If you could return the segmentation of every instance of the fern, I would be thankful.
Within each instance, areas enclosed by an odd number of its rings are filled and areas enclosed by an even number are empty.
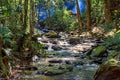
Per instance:
[[[113,47],[117,49],[118,51],[120,47],[120,32],[118,32],[113,36],[109,37],[105,40],[104,45],[106,45],[106,47]]]
[[[10,46],[12,43],[12,33],[10,29],[8,27],[4,26],[5,27],[0,27],[0,33],[3,39],[3,46]]]

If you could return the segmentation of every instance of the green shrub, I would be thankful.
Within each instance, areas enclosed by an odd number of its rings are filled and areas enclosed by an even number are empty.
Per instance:
[[[49,24],[50,22],[51,26],[48,25],[48,20],[45,21],[46,25],[46,26],[51,27],[50,30],[51,28],[57,30],[62,30],[66,31],[67,30],[68,31],[70,29],[74,29],[75,26],[76,28],[76,23],[77,21],[75,17],[71,15],[71,12],[65,9],[61,9],[63,10],[56,10],[53,16],[49,19]],[[69,29],[69,27],[70,27],[70,28]]]
[[[34,55],[35,54],[40,54],[45,53],[43,49],[44,45],[42,44],[40,44],[34,41],[30,40],[26,40],[24,44],[23,43],[23,48],[26,49],[32,50],[30,51],[33,53],[30,53]],[[32,56],[32,55],[31,54],[31,56]]]
[[[12,33],[10,29],[8,27],[4,26],[5,27],[0,27],[0,33],[3,39],[3,43],[2,41],[4,47],[5,45],[6,47],[11,46],[12,42]]]
[[[112,23],[107,23],[99,24],[97,25],[105,30],[105,32],[109,32],[110,31],[116,27],[116,23],[114,22]]]
[[[111,47],[111,48],[119,50],[120,48],[120,31],[117,31],[115,35],[113,36],[108,37],[105,41],[104,43],[107,47]]]

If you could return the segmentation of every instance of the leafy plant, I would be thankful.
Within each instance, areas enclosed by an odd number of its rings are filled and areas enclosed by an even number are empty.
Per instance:
[[[104,6],[102,1],[100,0],[91,0],[91,6],[92,10],[91,15],[92,13],[92,18],[94,19],[97,24],[103,15],[103,10]]]
[[[45,46],[42,44],[37,43],[37,42],[29,40],[26,40],[24,46],[23,44],[24,49],[27,48],[31,49],[32,53],[39,53],[40,55],[41,51],[42,50],[44,49],[41,49]]]
[[[113,36],[108,37],[105,41],[104,43],[107,47],[111,47],[117,50],[119,50],[120,46],[119,43],[120,45],[120,31],[117,31],[115,35]]]
[[[76,28],[76,21],[75,17],[71,15],[71,12],[65,9],[60,10],[60,9],[56,11],[55,11],[54,15],[50,18],[50,22],[52,26],[50,27],[57,30],[64,30],[64,31],[72,28],[73,29],[74,29],[75,26]],[[47,21],[45,22],[46,24],[47,26]],[[69,28],[70,26],[71,28]]]
[[[97,25],[105,30],[105,32],[108,32],[116,27],[116,23],[114,21],[113,23],[109,23],[99,24]]]
[[[4,26],[5,27],[0,27],[0,33],[3,39],[3,46],[7,46],[5,47],[10,46],[11,46],[12,42],[12,33],[10,29],[8,27]]]

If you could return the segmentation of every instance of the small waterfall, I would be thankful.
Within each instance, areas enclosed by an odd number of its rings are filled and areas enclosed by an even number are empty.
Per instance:
[[[48,46],[48,51],[53,51],[52,46],[54,45],[52,43],[48,42],[49,48]]]
[[[64,40],[65,41],[58,41],[59,45],[64,46],[69,46],[71,44],[68,44],[68,42]]]

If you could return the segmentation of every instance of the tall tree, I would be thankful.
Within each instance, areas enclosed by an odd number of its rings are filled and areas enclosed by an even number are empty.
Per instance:
[[[112,22],[111,11],[110,10],[111,4],[110,0],[102,0],[104,1],[105,9],[104,8],[105,20],[107,22]]]
[[[30,0],[30,35],[32,36],[34,32],[34,28],[35,20],[35,1],[34,0]]]
[[[28,10],[28,0],[25,0],[24,3],[24,20],[23,25],[23,29],[26,29],[27,25],[27,20],[28,22],[27,18]]]
[[[80,13],[80,10],[78,0],[76,0],[76,4],[77,14],[79,27],[79,35],[81,33],[83,24],[82,21]]]
[[[23,23],[23,11],[21,11],[20,16],[20,20],[22,26]],[[19,4],[21,7],[22,3],[23,0],[19,0]]]
[[[90,0],[86,0],[87,8],[87,29],[90,30],[91,28],[91,5]]]

